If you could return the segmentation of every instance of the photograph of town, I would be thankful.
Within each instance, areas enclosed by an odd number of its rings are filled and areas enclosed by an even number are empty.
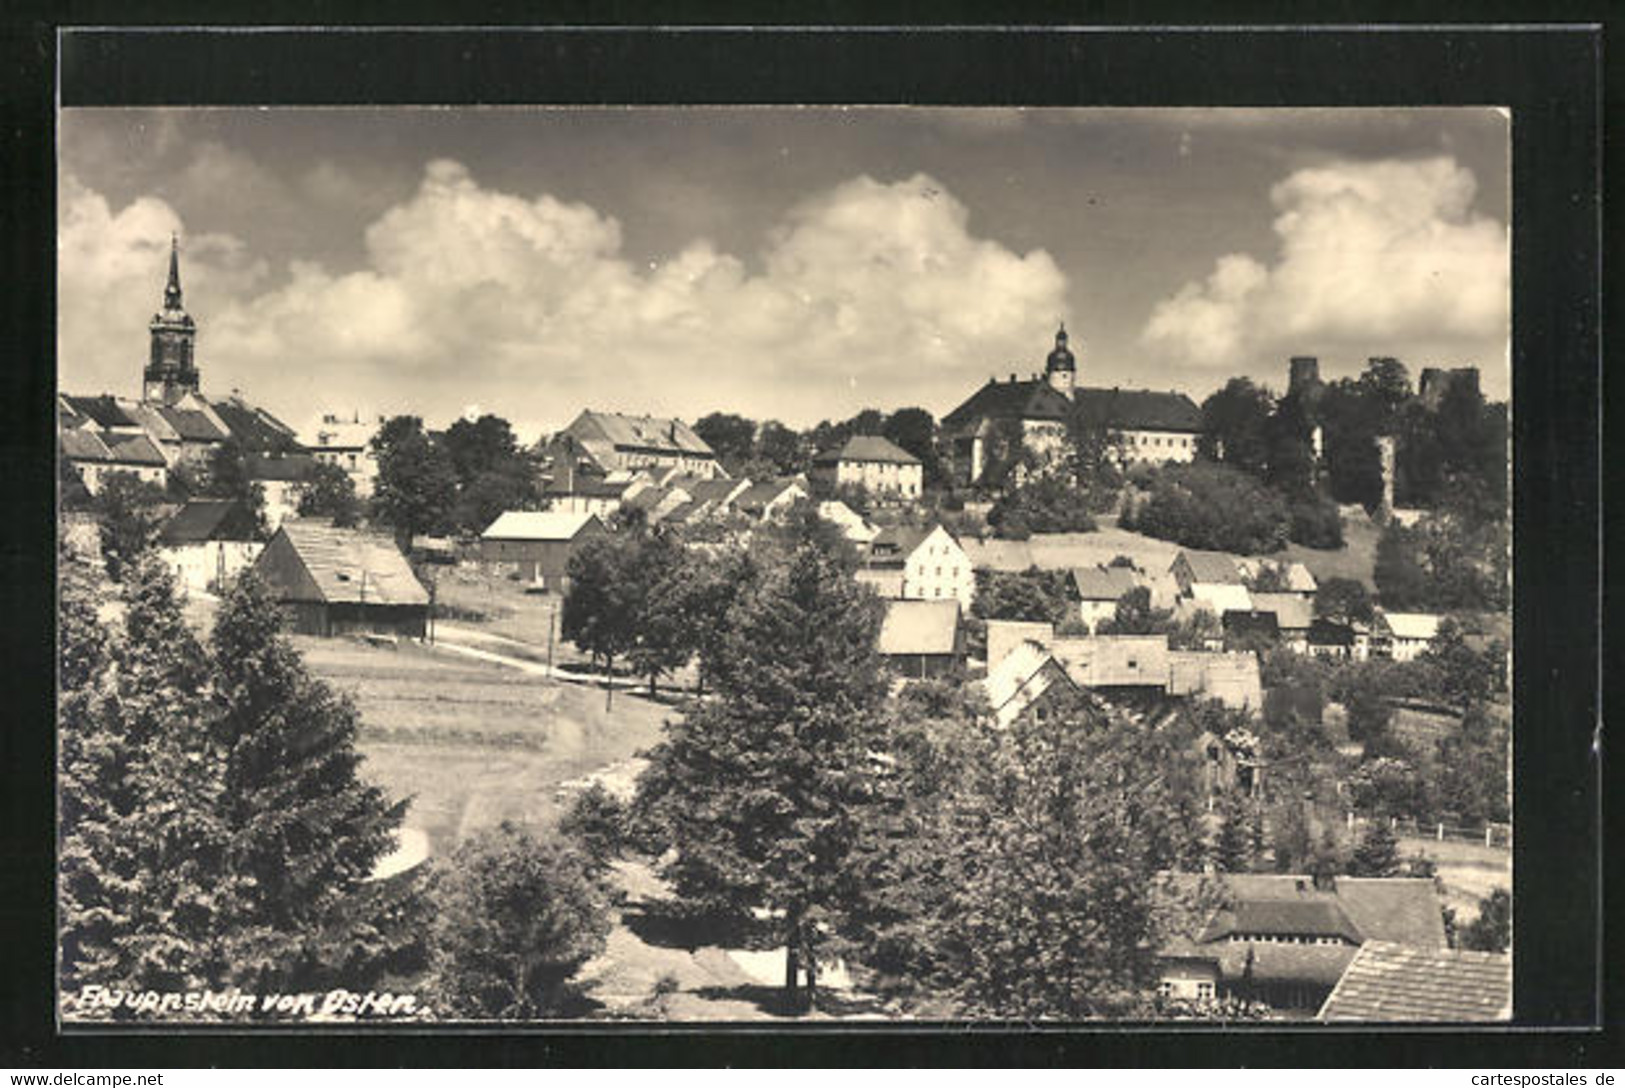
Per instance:
[[[64,1025],[423,1025],[541,1021],[643,1024],[1498,1022],[1512,1013],[1509,114],[1495,108],[1287,109],[675,108],[62,109],[58,145],[58,1015]]]

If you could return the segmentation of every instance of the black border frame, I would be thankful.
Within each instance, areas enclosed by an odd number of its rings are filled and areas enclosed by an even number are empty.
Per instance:
[[[7,893],[0,900],[9,967],[0,971],[5,1060],[25,1065],[770,1064],[1452,1064],[1593,1064],[1618,1040],[1596,1033],[1603,971],[1620,969],[1602,950],[1602,759],[1593,734],[1601,720],[1601,147],[1604,93],[1601,26],[1131,28],[1111,11],[1091,11],[1070,27],[783,27],[781,11],[747,18],[759,27],[477,29],[202,32],[181,29],[73,30],[58,41],[56,19],[38,16],[9,35],[21,49],[6,78],[3,170],[10,282],[0,309],[14,356],[0,387],[5,504],[28,529],[0,545],[6,597],[22,621],[6,629],[15,700],[28,709],[0,734],[0,828]],[[1197,1028],[925,1029],[542,1028],[479,1034],[319,1033],[57,1034],[52,1019],[54,922],[52,637],[54,630],[53,490],[55,77],[60,59],[63,105],[434,103],[908,103],[954,105],[1509,105],[1513,110],[1514,337],[1516,782],[1515,884],[1520,934],[1515,971],[1519,1027],[1459,1033],[1428,1029],[1368,1033],[1325,1028],[1230,1031]],[[199,4],[174,5],[168,21],[222,20]],[[125,21],[107,5],[93,5],[75,22]],[[1054,23],[1053,7],[1003,17]],[[325,5],[294,13],[331,19]]]

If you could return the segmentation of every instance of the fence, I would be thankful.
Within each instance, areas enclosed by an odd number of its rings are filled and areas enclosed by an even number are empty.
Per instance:
[[[1410,818],[1387,817],[1387,822],[1396,837],[1419,838],[1480,844],[1488,848],[1511,849],[1512,829],[1510,824],[1490,822],[1478,827],[1464,827],[1441,823],[1422,823]],[[1351,837],[1370,823],[1372,818],[1360,816],[1351,811],[1346,813],[1346,824]]]

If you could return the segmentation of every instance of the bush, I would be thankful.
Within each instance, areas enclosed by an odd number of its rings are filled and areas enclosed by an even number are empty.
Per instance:
[[[1158,474],[1149,497],[1136,512],[1135,527],[1141,533],[1194,548],[1252,554],[1277,551],[1287,544],[1292,521],[1280,495],[1239,470],[1215,464],[1166,465]]]
[[[1318,549],[1340,549],[1344,544],[1342,519],[1336,504],[1324,498],[1314,498],[1293,503],[1289,511],[1291,521],[1289,534],[1292,541],[1305,546]]]
[[[626,842],[627,813],[626,806],[599,783],[595,783],[588,788],[579,792],[561,817],[558,826],[560,833],[575,843],[591,861],[603,867],[620,854]]]
[[[1093,514],[1112,508],[1116,503],[1116,493],[1107,489],[1080,488],[1057,476],[1047,476],[1032,480],[1002,496],[988,513],[987,521],[1005,536],[1005,526],[1016,523],[1029,532],[1091,532],[1097,528]],[[1006,537],[1019,540],[1025,537]]]

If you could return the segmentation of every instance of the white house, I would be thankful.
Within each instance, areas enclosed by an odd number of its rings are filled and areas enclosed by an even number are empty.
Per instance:
[[[157,542],[158,552],[175,575],[178,582],[192,592],[220,592],[243,570],[253,565],[264,544],[255,539],[255,519],[242,503],[227,499],[195,499],[188,502],[161,527]]]
[[[371,443],[383,421],[382,417],[363,420],[358,412],[347,420],[338,415],[329,413],[323,415],[319,424],[305,436],[303,443],[318,463],[336,466],[346,472],[353,482],[357,496],[364,498],[373,494],[378,473],[378,462]]]
[[[1388,655],[1397,661],[1410,661],[1426,650],[1437,636],[1441,617],[1435,614],[1390,612],[1381,611],[1378,622],[1380,640],[1388,647]]]
[[[940,524],[928,529],[901,526],[884,528],[873,540],[864,566],[866,571],[900,573],[902,577],[895,594],[904,599],[957,599],[964,608],[969,607],[975,592],[974,572],[969,558],[954,537]]]
[[[982,685],[993,712],[993,723],[1004,729],[1030,710],[1041,716],[1045,713],[1045,701],[1059,693],[1076,691],[1077,687],[1063,666],[1039,643],[1025,639],[1002,657],[998,664],[990,669]]]
[[[1140,584],[1134,571],[1125,567],[1096,567],[1076,568],[1067,573],[1067,595],[1078,603],[1078,620],[1093,634],[1101,622],[1115,618],[1117,604],[1121,597]]]
[[[850,438],[840,449],[826,452],[814,460],[812,472],[814,477],[832,486],[856,485],[875,495],[888,495],[908,499],[919,498],[923,485],[923,467],[918,458],[881,436],[857,435]]]

